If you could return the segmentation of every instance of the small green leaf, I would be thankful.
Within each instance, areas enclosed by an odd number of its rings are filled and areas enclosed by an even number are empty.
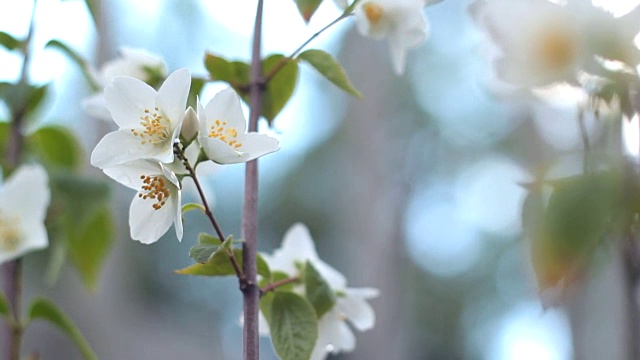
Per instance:
[[[45,46],[45,48],[49,48],[49,47],[60,50],[63,54],[67,56],[72,62],[78,66],[86,80],[92,89],[92,90],[97,92],[102,90],[102,88],[97,80],[94,76],[90,66],[87,62],[80,54],[64,43],[58,40],[53,39],[49,41]],[[86,0],[87,4],[93,15],[93,11],[94,9],[90,2],[93,4],[94,0]]]
[[[229,61],[219,56],[209,53],[207,53],[204,60],[205,66],[213,80],[224,81],[228,83],[240,94],[245,94],[249,83],[250,67],[248,64],[238,61]]]
[[[321,4],[322,0],[295,0],[298,10],[305,21],[308,23],[320,4]]]
[[[273,346],[276,352],[282,360],[306,360],[310,358],[318,336],[318,328],[315,310],[307,300],[297,294],[290,292],[276,292],[273,297],[271,306],[270,323],[270,332]]]
[[[186,212],[193,210],[199,210],[204,213],[205,211],[205,209],[203,205],[195,203],[188,203],[183,205],[181,211],[183,216]]]
[[[9,302],[7,298],[4,293],[4,292],[0,291],[0,315],[6,318],[10,318],[12,317],[11,312],[11,307]]]
[[[0,44],[8,50],[14,50],[20,46],[21,46],[21,42],[11,35],[5,32],[0,32]]]
[[[196,100],[201,92],[206,82],[204,79],[198,78],[192,78],[191,85],[187,102],[187,106],[194,108],[192,109],[197,109],[197,102]]]
[[[97,360],[98,358],[87,341],[72,320],[67,316],[52,302],[49,300],[40,298],[33,301],[29,308],[29,323],[35,320],[44,320],[48,321],[65,333],[73,340],[85,359],[90,360]]]
[[[218,237],[205,233],[201,233],[199,234],[198,235],[198,245],[213,245],[217,246],[221,244],[222,244],[222,240],[218,239]]]
[[[40,128],[28,136],[26,141],[29,152],[37,157],[40,162],[51,167],[58,167],[70,170],[74,170],[78,169],[82,161],[81,147],[72,133],[62,126],[51,125]]]
[[[191,248],[189,252],[189,256],[199,263],[204,264],[208,263],[210,259],[218,253],[222,251],[226,251],[232,245],[233,237],[229,236],[221,245],[218,238],[213,237],[207,234],[201,233],[198,240],[199,244]],[[211,242],[217,242],[217,245],[212,245]]]
[[[4,82],[0,84],[0,98],[2,98],[13,116],[26,118],[35,111],[42,102],[45,97],[48,88],[47,84],[38,86],[29,84],[21,83],[14,84]]]
[[[292,95],[296,86],[298,75],[298,65],[297,61],[291,60],[287,60],[286,64],[270,80],[267,85],[262,102],[262,114],[268,121],[270,125],[278,114],[284,107]],[[282,55],[278,54],[273,54],[264,59],[263,64],[263,75],[267,74],[278,64],[286,58]]]
[[[111,250],[115,233],[113,220],[108,207],[105,206],[96,212],[94,216],[82,226],[82,224],[77,224],[77,230],[69,234],[68,250],[71,261],[81,276],[84,284],[89,290],[95,290],[103,264]]]
[[[221,276],[235,276],[236,273],[225,251],[219,251],[210,257],[209,261],[205,264],[197,263],[182,269],[176,270],[175,273],[183,275]],[[257,266],[258,274],[265,277],[270,277],[270,270],[268,265],[262,256],[258,255],[258,262]],[[242,249],[233,249],[234,255],[239,266],[242,267]]]
[[[334,57],[325,51],[312,49],[303,52],[297,56],[302,60],[305,61],[313,67],[328,80],[341,89],[350,94],[359,98],[362,98],[362,94],[353,86],[346,73],[342,67]]]
[[[329,285],[321,275],[309,261],[307,260],[304,275],[306,297],[313,306],[316,312],[318,318],[320,318],[334,306],[336,302],[335,294]]]

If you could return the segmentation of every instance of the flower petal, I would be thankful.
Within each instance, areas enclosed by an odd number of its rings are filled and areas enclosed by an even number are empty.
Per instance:
[[[226,121],[228,127],[235,129],[240,133],[246,132],[247,126],[247,122],[242,110],[239,97],[232,88],[226,88],[215,95],[205,107],[205,110],[207,121],[205,132],[208,132],[209,127],[212,126],[215,120]]]
[[[375,314],[373,309],[365,299],[377,296],[379,290],[371,288],[347,288],[345,291],[347,295],[343,297],[338,297],[336,305],[339,311],[343,313],[357,330],[364,331],[371,329],[375,324]]]
[[[245,162],[249,160],[250,153],[241,153],[236,151],[226,143],[218,139],[209,137],[201,134],[199,137],[199,141],[207,157],[218,164],[232,164]]]
[[[173,161],[173,149],[167,146],[149,144],[142,144],[140,139],[132,134],[129,130],[124,129],[107,134],[96,146],[91,155],[91,164],[96,167],[103,169],[143,158],[148,158],[155,159],[161,162],[169,162]]]
[[[262,156],[279,150],[280,149],[278,140],[265,134],[252,132],[239,136],[239,141],[243,145],[238,149],[249,154],[248,161],[258,158]]]
[[[47,174],[43,167],[39,165],[24,165],[20,167],[9,177],[0,190],[0,209],[6,209],[11,210],[11,212],[26,218],[33,218],[39,222],[43,222],[45,218],[46,212],[50,199],[50,194]]]
[[[113,82],[105,87],[105,99],[107,107],[113,119],[120,128],[125,129],[129,129],[139,127],[140,118],[144,113],[144,109],[154,109],[156,102],[156,92],[153,88],[142,81],[131,77],[120,76],[114,78]]]
[[[151,201],[142,199],[136,195],[133,200],[130,207],[130,216],[129,218],[130,232],[132,239],[137,240],[144,244],[150,244],[155,242],[165,234],[174,221],[176,212],[174,208],[175,203],[169,201],[157,211],[152,206]]]
[[[187,69],[179,69],[170,74],[164,82],[158,92],[156,103],[158,107],[169,120],[171,124],[171,130],[174,132],[178,129],[178,133],[183,120],[185,110],[191,82],[191,75]],[[176,133],[173,133],[175,139]]]
[[[334,311],[330,311],[323,316],[318,322],[318,338],[310,359],[313,360],[324,360],[329,353],[334,353],[353,351],[355,348],[355,337],[345,322],[340,318],[340,314]]]
[[[164,175],[160,165],[157,161],[141,159],[105,169],[102,171],[108,176],[121,184],[137,191],[141,189],[143,183],[141,179],[141,175],[155,176],[158,175]]]

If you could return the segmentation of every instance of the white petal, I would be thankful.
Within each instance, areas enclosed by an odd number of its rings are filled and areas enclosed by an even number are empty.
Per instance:
[[[176,189],[172,193],[172,195],[166,205],[171,205],[175,212],[174,219],[174,226],[177,239],[181,242],[183,235],[182,210],[181,207],[181,191]]]
[[[189,107],[184,113],[182,125],[181,134],[187,141],[194,139],[197,135],[199,131],[200,126],[199,121],[197,114],[193,108]]]
[[[9,217],[6,221],[15,216],[16,225],[20,233],[21,241],[16,248],[10,251],[0,251],[0,263],[17,258],[28,252],[48,246],[48,238],[44,222],[50,199],[50,193],[47,172],[39,165],[23,165],[17,169],[0,190],[0,214]]]
[[[85,113],[91,117],[97,119],[102,120],[106,122],[111,122],[112,118],[111,114],[107,108],[104,93],[101,92],[88,97],[82,100],[82,107]]]
[[[171,124],[171,130],[174,131],[179,128],[182,123],[190,87],[191,81],[191,75],[187,69],[179,69],[170,74],[158,91],[156,104],[166,117],[167,116]]]
[[[164,175],[160,165],[157,161],[148,160],[139,160],[104,169],[103,171],[105,174],[121,184],[137,191],[140,190],[143,183],[141,179],[141,175],[155,176],[160,175]]]
[[[156,91],[151,87],[142,81],[131,77],[116,77],[111,84],[107,85],[104,92],[107,107],[113,119],[120,128],[126,128],[126,129],[139,127],[140,118],[144,113],[144,109],[151,109],[155,108]]]
[[[130,231],[132,239],[137,240],[144,244],[150,244],[156,242],[159,238],[165,234],[174,221],[176,212],[173,207],[174,203],[169,201],[160,209],[156,210],[152,207],[153,201],[150,199],[145,200],[135,195],[130,207],[130,215],[129,219]]]
[[[232,88],[226,88],[215,95],[205,107],[205,111],[207,120],[207,127],[205,131],[206,133],[216,120],[225,121],[227,122],[227,126],[237,130],[239,134],[246,132],[247,122],[242,111],[239,97]]]
[[[251,132],[238,137],[238,141],[242,143],[242,146],[238,149],[249,154],[248,161],[258,158],[262,156],[279,150],[280,149],[278,140],[265,134]]]
[[[142,144],[140,139],[132,134],[129,130],[124,129],[106,134],[96,146],[91,155],[91,165],[102,169],[122,164],[128,162],[144,158],[148,158],[155,159],[161,162],[169,162],[173,161],[173,150],[170,143],[162,144]]]
[[[205,136],[201,134],[198,138],[207,157],[218,164],[234,164],[248,161],[250,154],[246,153],[240,153],[236,151],[226,143],[218,139]]]
[[[342,352],[354,351],[355,347],[355,338],[352,332],[346,324],[340,319],[340,315],[336,312],[330,311],[323,316],[318,322],[318,338],[310,359],[313,360],[323,360],[330,353],[336,354]]]
[[[352,288],[345,289],[346,295],[345,297],[339,297],[336,305],[339,311],[343,313],[354,326],[354,327],[360,331],[365,331],[373,328],[375,321],[375,314],[372,308],[365,299],[369,297],[377,296],[377,289],[369,288],[356,289]]]
[[[7,180],[2,186],[0,190],[0,209],[7,210],[27,218],[33,218],[38,222],[43,222],[50,199],[50,193],[48,183],[48,175],[42,166],[38,165],[23,165],[16,170]]]
[[[339,272],[318,257],[314,244],[308,229],[303,223],[295,223],[285,234],[284,239],[280,248],[274,251],[269,264],[272,269],[282,271],[292,276],[297,275],[298,271],[296,267],[296,262],[303,263],[309,260],[316,269],[332,288],[340,290],[346,288],[346,278]]]

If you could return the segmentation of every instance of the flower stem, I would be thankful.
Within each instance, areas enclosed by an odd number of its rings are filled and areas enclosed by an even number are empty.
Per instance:
[[[344,13],[314,34],[295,50],[292,54],[287,57],[282,58],[264,77],[262,84],[265,85],[290,61],[304,49],[308,44],[325,31],[347,17],[351,16],[351,13]]]
[[[23,328],[19,322],[21,317],[22,273],[22,260],[19,258],[3,265],[2,270],[4,277],[4,291],[12,310],[14,321],[7,322],[6,331],[6,354],[5,359],[12,360],[19,360],[20,356]],[[6,163],[9,171],[13,171],[19,164],[22,154],[24,146],[24,138],[23,133],[24,119],[27,104],[17,109],[13,109],[10,127],[10,135],[7,146],[5,156]],[[27,86],[29,81],[28,73],[31,60],[30,48],[35,26],[35,13],[37,0],[34,0],[29,27],[28,33],[22,47],[23,55],[22,67],[18,86]]]
[[[261,296],[265,294],[270,291],[272,291],[279,287],[292,283],[297,282],[301,280],[299,277],[291,277],[289,278],[283,279],[269,284],[260,289]]]
[[[190,176],[193,180],[195,184],[203,205],[205,214],[210,221],[221,242],[226,239],[221,229],[210,208],[204,192],[194,169],[186,157],[182,148],[176,143],[174,146],[174,152],[178,158],[182,161]],[[227,254],[239,280],[241,288],[245,286],[246,278],[239,265],[232,249],[227,249]]]
[[[259,360],[259,340],[258,323],[260,290],[257,285],[257,213],[258,191],[258,163],[256,159],[246,163],[245,178],[245,190],[242,223],[242,232],[244,240],[243,247],[243,269],[247,279],[247,287],[243,289],[243,306],[244,316],[243,339],[244,343],[243,360]],[[258,0],[254,27],[253,38],[249,94],[250,98],[249,132],[257,132],[257,125],[260,114],[264,84],[261,74],[262,69],[261,48],[263,5],[263,0]]]

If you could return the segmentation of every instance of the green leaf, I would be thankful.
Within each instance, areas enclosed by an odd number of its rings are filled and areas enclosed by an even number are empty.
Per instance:
[[[62,126],[51,125],[39,128],[38,130],[28,136],[26,141],[29,152],[37,157],[39,161],[45,165],[52,167],[58,167],[69,170],[77,170],[80,166],[82,162],[82,158],[81,147],[72,133]]]
[[[10,132],[10,125],[5,122],[0,122],[0,148],[0,152],[6,151]],[[6,156],[0,156],[0,164],[2,165],[3,173],[6,178],[9,170],[6,163]]]
[[[115,235],[113,219],[109,210],[106,206],[101,209],[83,226],[78,226],[77,231],[69,234],[68,251],[71,260],[76,269],[79,273],[85,286],[92,291],[96,289],[101,269],[113,245],[113,240]]]
[[[223,81],[228,83],[241,95],[246,95],[248,87],[250,75],[250,66],[244,62],[236,61],[229,61],[219,56],[209,53],[207,53],[204,60],[205,66],[213,80]]]
[[[199,263],[204,264],[208,263],[211,258],[221,251],[226,252],[231,246],[233,241],[233,237],[229,236],[223,243],[220,243],[220,240],[207,234],[202,233],[199,235],[198,242],[199,244],[191,248],[189,252],[189,256]],[[215,245],[211,244],[211,242],[215,242]]]
[[[218,237],[211,235],[207,233],[199,233],[197,240],[198,244],[201,245],[213,245],[218,246],[222,244],[222,242]]]
[[[541,207],[544,197],[542,191],[534,188],[525,201],[525,228],[532,242],[531,247],[532,264],[540,287],[544,289],[578,273],[590,260],[594,252],[601,243],[605,234],[616,230],[626,216],[621,176],[614,171],[605,171],[594,174],[585,174],[547,182],[552,190],[545,209]]]
[[[313,306],[316,312],[318,318],[320,318],[334,306],[336,302],[335,294],[329,285],[321,275],[309,261],[307,261],[304,276],[306,297]]]
[[[198,78],[192,78],[187,105],[188,107],[192,107],[193,109],[197,109],[197,102],[196,100],[201,92],[206,82],[204,79]]]
[[[11,312],[11,307],[9,302],[4,292],[0,291],[0,315],[1,315],[6,318],[10,318],[12,317]]]
[[[287,60],[286,64],[271,79],[268,83],[262,101],[262,114],[268,121],[270,125],[278,114],[284,107],[292,95],[296,86],[298,74],[298,65],[297,61],[291,60]],[[263,64],[263,75],[267,74],[278,64],[286,58],[282,54],[271,55],[264,59]]]
[[[186,212],[193,210],[199,210],[203,212],[204,214],[205,210],[205,209],[203,205],[195,203],[188,203],[183,205],[181,211],[183,216]]]
[[[93,177],[77,175],[66,172],[50,172],[50,184],[53,194],[52,208],[57,208],[62,207],[62,211],[68,216],[72,227],[94,217],[96,211],[106,204],[109,199],[110,192],[110,188],[104,179],[98,179]]]
[[[267,321],[267,323],[271,323],[271,310],[273,299],[275,295],[275,292],[268,292],[263,295],[260,299],[259,304],[260,311]]]
[[[328,80],[341,89],[350,94],[362,99],[362,95],[352,84],[343,68],[335,58],[327,52],[320,50],[311,49],[303,52],[297,56],[298,58],[308,63],[324,76]]]
[[[235,276],[236,274],[232,265],[226,253],[222,251],[213,255],[206,264],[197,263],[182,269],[176,270],[175,273],[183,275],[221,276]],[[265,277],[270,277],[270,269],[263,257],[258,254],[257,262],[258,274]],[[238,266],[242,267],[242,249],[233,249],[234,255],[237,261]]]
[[[65,333],[73,340],[85,359],[92,360],[97,360],[98,358],[87,341],[72,320],[67,316],[52,302],[49,300],[40,298],[33,301],[28,310],[29,318],[29,323],[35,320],[44,320],[49,322]]]
[[[75,64],[78,66],[86,80],[92,89],[92,90],[96,92],[102,90],[102,88],[97,80],[94,76],[90,66],[87,62],[80,54],[64,43],[55,39],[50,41],[45,45],[45,49],[50,47],[59,50],[71,60]],[[86,0],[87,4],[93,15],[94,7],[90,3],[95,2],[92,0]]]
[[[276,292],[273,297],[271,306],[270,323],[270,332],[273,346],[280,359],[285,360],[306,360],[310,358],[318,336],[318,328],[315,310],[307,300],[297,294],[290,292]]]
[[[21,46],[21,42],[11,35],[5,32],[0,31],[0,44],[8,50],[14,50],[19,47]]]
[[[305,21],[308,23],[320,4],[321,4],[322,0],[295,0],[298,10]]]
[[[35,111],[42,102],[45,97],[48,88],[47,84],[38,86],[29,84],[21,83],[15,84],[3,82],[4,83],[0,83],[0,98],[2,98],[14,117],[27,117]]]

